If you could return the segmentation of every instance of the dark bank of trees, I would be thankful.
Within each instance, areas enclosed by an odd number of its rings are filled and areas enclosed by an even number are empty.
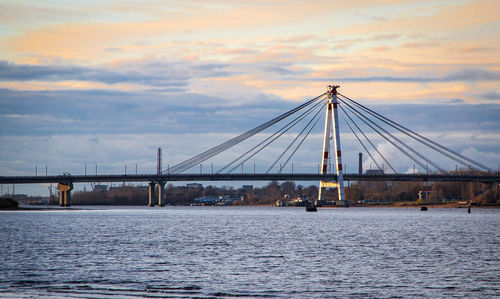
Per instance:
[[[434,200],[439,202],[456,201],[462,201],[471,202],[476,205],[500,205],[500,191],[497,184],[489,184],[473,182],[361,182],[351,189],[351,195],[359,201],[376,202],[418,202],[418,191],[432,191]],[[457,169],[450,174],[463,175],[480,175],[485,173]]]
[[[143,205],[148,203],[148,189],[143,187],[129,186],[122,186],[118,187],[115,187],[105,191],[89,191],[91,192],[80,191],[72,192],[71,204],[76,205]]]
[[[345,193],[346,199],[353,204],[362,203],[417,202],[419,191],[432,191],[437,201],[470,201],[478,205],[500,205],[500,192],[491,184],[442,182],[438,183],[422,182],[361,182],[348,184],[346,181]],[[190,205],[195,198],[205,196],[219,196],[228,195],[232,197],[244,197],[242,204],[250,205],[271,204],[287,195],[291,199],[301,196],[315,199],[318,195],[318,188],[316,184],[305,187],[292,182],[285,182],[281,183],[273,181],[262,187],[248,188],[234,188],[230,186],[215,187],[210,185],[204,187],[200,185],[194,186],[175,186],[169,183],[166,188],[166,204],[181,205]],[[148,188],[144,186],[137,187],[131,186],[113,187],[108,191],[73,192],[72,199],[72,204],[93,205],[146,205],[148,201]],[[337,200],[337,191],[333,189],[328,189],[325,194],[326,200],[333,201]],[[158,201],[155,196],[154,203]]]
[[[362,182],[354,186],[351,186],[350,191],[346,191],[347,195],[348,199],[355,199],[359,201],[376,203],[379,202],[418,202],[418,191],[432,191],[437,202],[462,201],[471,202],[478,205],[500,205],[500,193],[494,188],[493,184],[474,183],[470,182],[465,183],[445,182],[432,183],[422,182],[394,182],[390,183],[382,182]]]
[[[5,198],[0,198],[0,209],[14,209],[18,208],[19,204],[18,202],[11,198],[9,198],[3,197]]]

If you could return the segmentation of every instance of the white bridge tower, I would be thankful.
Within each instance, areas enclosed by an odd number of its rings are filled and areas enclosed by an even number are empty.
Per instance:
[[[338,85],[329,85],[327,95],[328,97],[325,122],[324,138],[321,168],[320,174],[327,174],[329,166],[336,168],[337,182],[325,181],[320,181],[318,200],[316,203],[324,201],[324,188],[337,188],[338,192],[338,198],[341,202],[345,200],[344,193],[343,172],[342,168],[341,151],[339,126],[338,113],[337,109],[338,105],[337,92]],[[331,141],[332,123],[333,125],[333,138],[335,162],[334,167],[330,161],[331,156]]]

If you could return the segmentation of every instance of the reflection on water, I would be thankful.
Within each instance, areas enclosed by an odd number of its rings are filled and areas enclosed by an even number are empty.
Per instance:
[[[474,209],[470,215],[463,209],[431,209],[424,213],[415,208],[369,208],[321,209],[316,213],[307,213],[301,208],[210,207],[122,208],[90,208],[86,210],[61,210],[0,212],[0,234],[2,258],[0,265],[0,297],[48,296],[61,297],[228,297],[236,296],[261,297],[407,297],[494,296],[500,294],[500,209]]]

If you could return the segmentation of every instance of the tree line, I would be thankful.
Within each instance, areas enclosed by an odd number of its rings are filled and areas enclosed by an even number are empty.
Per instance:
[[[351,183],[347,182],[345,189],[345,196],[352,204],[377,203],[416,202],[418,198],[418,191],[432,191],[437,201],[465,201],[480,205],[500,205],[500,199],[498,189],[492,184],[475,183],[441,182],[359,182]],[[204,187],[200,185],[194,187],[167,185],[165,191],[167,204],[178,205],[188,205],[194,202],[194,198],[206,196],[227,196],[244,198],[241,204],[250,205],[268,205],[286,197],[290,199],[300,197],[314,199],[318,197],[318,185],[305,186],[298,185],[294,182],[285,182],[281,183],[273,181],[261,187],[243,188],[235,188],[231,186],[224,186],[220,187],[209,185]],[[146,205],[148,201],[148,188],[144,186],[129,186],[113,187],[105,191],[92,191],[88,192],[80,191],[73,192],[71,202],[76,205]],[[326,201],[334,201],[338,200],[336,189],[326,189],[325,196]],[[155,196],[154,203],[159,202]]]

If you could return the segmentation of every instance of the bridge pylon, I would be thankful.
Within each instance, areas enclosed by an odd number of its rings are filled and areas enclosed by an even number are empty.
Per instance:
[[[329,166],[331,167],[335,167],[337,178],[336,182],[320,180],[318,198],[315,205],[324,202],[324,188],[337,188],[338,192],[338,199],[343,202],[345,199],[344,194],[343,173],[341,155],[340,135],[338,115],[337,109],[338,105],[337,91],[338,85],[329,85],[327,93],[328,99],[326,104],[327,108],[326,111],[324,135],[321,167],[320,172],[322,174],[327,174],[329,170]],[[335,163],[334,166],[330,162],[331,156],[331,145],[332,139],[333,139]],[[333,138],[331,138],[332,132],[333,130]]]
[[[148,206],[150,207],[154,207],[155,205],[154,197],[156,196],[156,185],[158,185],[158,206],[160,207],[164,207],[166,202],[166,194],[165,189],[166,181],[150,181],[148,185]]]
[[[57,188],[59,192],[59,203],[61,207],[69,207],[71,204],[71,190],[73,189],[73,185],[72,182],[66,182],[62,183],[58,183]]]
[[[154,207],[154,198],[153,200],[155,193],[155,187],[156,183],[154,182],[150,182],[148,185],[148,200],[149,198],[148,205],[150,207]]]
[[[165,188],[166,182],[164,181],[159,181],[158,184],[158,206],[160,207],[164,207],[165,205]]]

